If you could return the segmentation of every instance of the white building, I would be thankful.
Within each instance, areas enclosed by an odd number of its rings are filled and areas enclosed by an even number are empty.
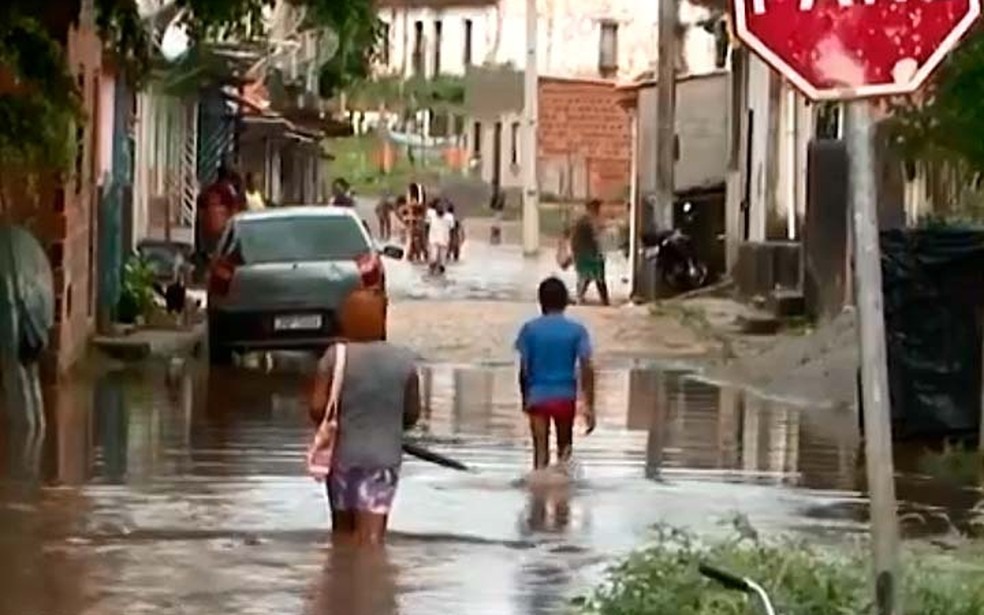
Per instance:
[[[525,67],[526,45],[526,0],[380,0],[380,17],[385,25],[381,72],[409,77],[419,75],[430,77],[436,74],[463,75],[468,65],[511,65],[519,70]],[[632,0],[538,0],[538,67],[540,74],[551,77],[629,80],[654,67],[656,58],[658,3]],[[683,59],[689,73],[704,73],[714,69],[714,37],[697,27],[690,27],[685,36]],[[707,11],[685,3],[681,10],[681,22],[690,26],[707,16]]]

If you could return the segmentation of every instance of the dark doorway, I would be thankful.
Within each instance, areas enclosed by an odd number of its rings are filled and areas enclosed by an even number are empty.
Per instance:
[[[493,163],[492,178],[492,182],[494,186],[501,186],[501,168],[502,146],[502,133],[503,127],[501,122],[496,122],[494,128],[492,165]]]
[[[726,269],[725,230],[725,190],[723,186],[694,190],[678,193],[675,200],[674,213],[674,227],[691,237],[697,254],[707,265],[710,279],[715,279],[724,274]]]

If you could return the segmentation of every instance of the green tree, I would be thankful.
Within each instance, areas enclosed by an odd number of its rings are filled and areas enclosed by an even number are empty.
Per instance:
[[[897,145],[908,160],[930,162],[953,162],[966,165],[975,172],[984,172],[984,70],[984,27],[978,27],[960,46],[943,65],[922,94],[916,98],[896,101],[891,122]]]
[[[67,63],[63,42],[58,38],[79,15],[80,0],[3,0],[0,4],[0,166],[7,167],[65,169],[73,154],[71,127],[82,119],[77,88]],[[322,73],[322,90],[329,93],[352,80],[365,78],[376,49],[380,27],[373,0],[293,0],[297,5],[306,5],[308,26],[332,29],[338,36],[340,53],[328,61]],[[96,22],[107,49],[114,53],[132,81],[139,83],[148,73],[153,55],[146,26],[139,17],[135,0],[95,0]],[[192,40],[201,41],[220,34],[241,35],[262,32],[262,11],[275,4],[274,0],[177,0],[178,6],[189,9],[187,20]]]

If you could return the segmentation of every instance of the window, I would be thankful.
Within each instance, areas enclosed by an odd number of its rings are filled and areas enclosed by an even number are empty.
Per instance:
[[[382,22],[380,35],[381,41],[381,45],[379,59],[380,63],[385,67],[389,67],[390,61],[391,29],[390,23]]]
[[[471,19],[464,19],[464,40],[463,63],[466,68],[472,65],[473,27],[473,23]]]
[[[511,128],[511,156],[510,160],[512,165],[518,165],[519,161],[520,133],[520,122],[513,122]]]
[[[433,75],[438,76],[441,72],[441,56],[442,38],[443,24],[441,20],[436,20],[434,23],[434,45],[433,68]]]
[[[618,24],[610,21],[601,22],[599,54],[599,72],[601,76],[606,78],[614,76],[618,68]]]
[[[346,216],[293,216],[242,221],[236,226],[235,233],[236,237],[229,240],[225,252],[232,248],[237,249],[245,264],[341,260],[353,260],[371,251],[364,231],[354,218]]]
[[[482,152],[482,126],[481,122],[475,122],[473,126],[472,152],[474,157],[480,157]]]
[[[424,26],[422,21],[416,21],[414,26],[415,32],[414,44],[412,57],[413,71],[415,75],[425,75],[424,58]]]

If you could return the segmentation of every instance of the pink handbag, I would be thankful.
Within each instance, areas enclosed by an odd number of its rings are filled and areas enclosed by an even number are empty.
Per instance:
[[[332,470],[332,463],[338,435],[338,419],[340,394],[344,378],[346,363],[346,346],[340,343],[335,345],[335,359],[330,391],[323,419],[316,432],[307,453],[307,463],[308,473],[316,480],[320,482],[326,481]]]

